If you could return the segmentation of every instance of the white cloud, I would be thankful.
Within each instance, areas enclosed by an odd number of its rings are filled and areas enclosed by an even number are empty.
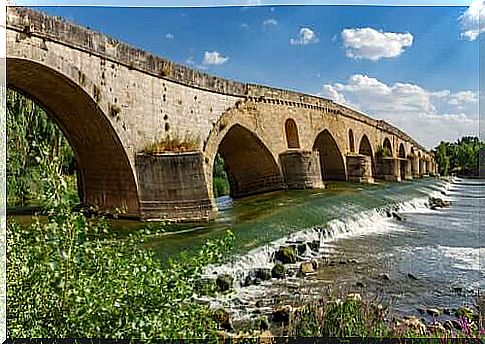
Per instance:
[[[404,52],[405,48],[410,47],[413,43],[413,37],[411,33],[395,33],[378,31],[372,28],[359,28],[357,29],[344,29],[341,34],[346,52],[346,57],[357,59],[367,59],[375,61],[379,60],[381,58],[391,58],[399,56]]]
[[[478,135],[478,93],[470,91],[462,91],[454,93],[449,90],[429,91],[416,84],[404,83],[395,83],[390,85],[366,75],[356,74],[351,77],[346,84],[338,83],[323,86],[321,95],[359,110],[376,119],[383,119],[408,133],[420,143],[431,148],[443,140],[449,140],[453,141],[464,135]]]
[[[312,29],[305,27],[304,27],[300,29],[298,38],[294,39],[290,39],[290,44],[293,45],[301,45],[314,44],[319,42],[319,39],[316,34]]]
[[[174,35],[171,33],[167,33],[165,37],[168,39],[172,40],[173,38],[174,40]]]
[[[245,3],[245,5],[261,5],[261,0],[246,0]]]
[[[219,52],[215,51],[212,52],[206,51],[202,62],[203,65],[221,65],[227,62],[229,58],[227,57],[223,57]]]
[[[243,29],[248,29],[249,27],[250,26],[246,23],[243,23],[239,26]]]
[[[270,18],[271,19],[267,19],[263,21],[263,25],[266,27],[272,26],[276,26],[278,25],[278,21],[276,19]]]
[[[485,11],[484,0],[476,0],[471,3],[466,12],[461,15],[459,19],[461,28],[462,29],[461,36],[467,40],[472,41],[476,40],[479,34],[485,31]]]

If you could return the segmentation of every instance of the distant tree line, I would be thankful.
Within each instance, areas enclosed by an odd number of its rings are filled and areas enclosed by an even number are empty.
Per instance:
[[[480,141],[478,137],[466,136],[453,143],[449,142],[441,142],[435,149],[436,160],[439,166],[439,171],[440,175],[447,175],[454,174],[466,176],[478,176],[479,172],[479,150],[485,148],[485,142]]]

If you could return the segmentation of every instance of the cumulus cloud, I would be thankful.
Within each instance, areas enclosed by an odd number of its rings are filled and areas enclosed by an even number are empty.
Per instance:
[[[263,21],[263,24],[265,27],[274,26],[278,25],[278,21],[276,19],[270,18],[271,19],[267,19]]]
[[[462,37],[470,41],[476,40],[480,33],[485,32],[485,11],[484,0],[474,0],[470,5],[465,13],[461,15],[459,19],[461,28],[462,29],[461,36]]]
[[[221,65],[227,62],[229,58],[227,57],[223,57],[219,52],[215,51],[212,52],[206,51],[202,62],[203,65]]]
[[[453,93],[449,90],[429,91],[418,85],[409,83],[396,83],[389,85],[375,78],[360,74],[355,74],[345,83],[328,84],[323,86],[321,95],[364,112],[375,119],[383,119],[400,128],[415,138],[420,143],[429,147],[433,147],[442,140],[455,140],[464,135],[478,135],[478,93],[468,90]]]
[[[375,61],[379,60],[381,58],[393,58],[399,56],[404,52],[405,48],[410,47],[413,43],[413,35],[410,33],[398,33],[378,31],[372,28],[360,28],[356,29],[344,29],[341,34],[347,57],[355,59],[367,59]]]
[[[294,39],[294,38],[290,39],[290,44],[293,45],[301,45],[314,44],[319,42],[319,39],[316,34],[312,29],[305,27],[304,27],[300,29],[299,33],[298,38]]]
[[[167,33],[165,37],[168,39],[172,40],[173,38],[174,40],[174,35],[171,33]]]

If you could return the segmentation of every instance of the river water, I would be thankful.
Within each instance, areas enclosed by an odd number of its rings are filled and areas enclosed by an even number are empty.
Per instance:
[[[223,307],[229,310],[235,319],[243,320],[270,313],[279,304],[297,304],[329,294],[359,293],[365,297],[385,302],[394,314],[424,316],[417,308],[452,308],[477,304],[478,291],[485,289],[484,270],[480,266],[480,259],[485,257],[484,249],[480,255],[481,239],[480,210],[485,198],[485,181],[455,178],[452,182],[431,179],[395,184],[386,183],[373,186],[339,183],[330,185],[329,190],[276,193],[236,202],[221,212],[219,223],[232,226],[238,240],[237,253],[224,264],[206,268],[206,276],[212,278],[223,272],[235,276],[235,292],[214,298],[205,298],[215,307]],[[281,245],[315,241],[321,241],[318,253],[307,248],[302,258],[316,258],[321,262],[315,273],[303,276],[294,275],[283,280],[273,279],[249,286],[244,286],[245,277],[257,268],[270,268],[274,265],[272,255]],[[427,205],[429,195],[452,202],[450,207],[432,211]],[[448,319],[448,315],[442,314],[440,320]],[[392,212],[397,213],[399,218],[392,216]],[[292,267],[297,270],[299,262]]]
[[[419,313],[418,308],[452,308],[476,303],[478,291],[485,289],[484,272],[480,265],[480,258],[485,258],[481,235],[480,212],[485,201],[485,180],[457,179],[450,180],[423,179],[400,183],[380,182],[374,185],[343,182],[329,183],[326,190],[282,191],[235,200],[225,197],[218,199],[219,214],[216,220],[209,223],[197,223],[178,225],[174,228],[177,232],[151,236],[146,247],[155,251],[161,259],[185,250],[196,250],[206,239],[220,237],[230,228],[237,237],[234,249],[223,264],[207,267],[204,277],[214,279],[221,273],[232,274],[235,279],[235,290],[229,294],[203,298],[199,301],[209,303],[214,307],[225,307],[238,322],[268,314],[276,307],[283,304],[296,304],[331,293],[337,295],[353,292],[368,298],[383,301],[389,305],[392,312],[402,315],[426,316]],[[318,252],[308,249],[302,255],[303,259],[317,258],[320,263],[316,273],[303,276],[294,275],[281,280],[273,279],[249,286],[244,286],[245,277],[257,268],[270,268],[274,265],[272,254],[282,245],[290,243],[305,243],[319,240]],[[427,204],[429,196],[439,197],[451,202],[451,207],[435,210],[430,210]],[[142,224],[124,221],[113,221],[111,225],[129,230]],[[298,263],[288,267],[295,272],[298,268]],[[399,219],[392,216],[392,211],[399,215]]]

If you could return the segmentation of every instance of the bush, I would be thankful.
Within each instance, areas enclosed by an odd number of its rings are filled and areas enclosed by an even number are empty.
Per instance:
[[[47,222],[37,219],[31,226],[21,227],[13,221],[8,221],[7,236],[9,250],[7,258],[7,334],[9,338],[30,337],[56,338],[75,337],[116,338],[215,338],[216,323],[212,318],[208,306],[195,303],[192,298],[195,293],[195,282],[205,265],[218,262],[233,243],[234,237],[230,232],[224,239],[208,242],[194,255],[183,254],[176,259],[170,259],[165,264],[154,257],[154,253],[139,246],[145,241],[142,234],[132,234],[124,239],[113,240],[106,221],[102,219],[90,219],[80,213],[73,212],[66,198],[66,184],[61,175],[56,174],[55,165],[44,170],[44,205],[49,209]]]

